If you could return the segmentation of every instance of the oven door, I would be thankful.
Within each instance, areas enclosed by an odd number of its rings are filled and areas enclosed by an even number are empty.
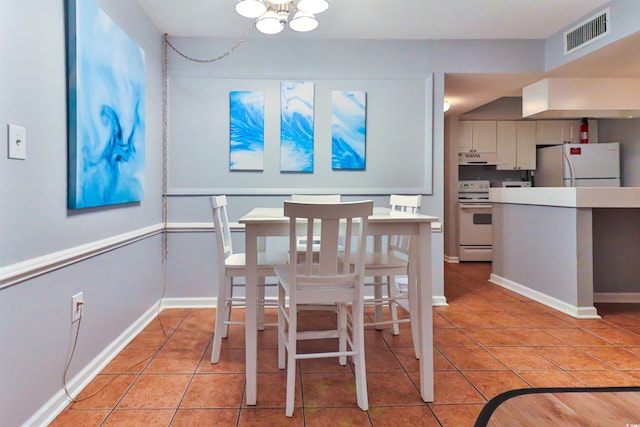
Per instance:
[[[460,245],[492,245],[492,227],[491,204],[481,203],[459,203],[459,223]]]

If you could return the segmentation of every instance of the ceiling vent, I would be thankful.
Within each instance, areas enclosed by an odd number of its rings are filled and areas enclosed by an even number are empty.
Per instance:
[[[605,9],[573,27],[564,33],[564,55],[570,54],[608,35],[610,31],[610,8]]]

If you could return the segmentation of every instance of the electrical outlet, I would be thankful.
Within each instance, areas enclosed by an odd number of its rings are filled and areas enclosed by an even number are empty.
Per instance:
[[[72,299],[71,319],[73,323],[79,320],[81,316],[82,310],[82,306],[84,302],[83,293],[79,292],[71,297]]]

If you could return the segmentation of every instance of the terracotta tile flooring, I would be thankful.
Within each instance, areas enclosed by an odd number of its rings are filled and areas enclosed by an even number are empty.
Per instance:
[[[273,327],[259,333],[258,402],[257,407],[246,407],[243,401],[244,383],[244,335],[242,326],[231,326],[228,340],[224,340],[220,364],[209,364],[214,309],[167,309],[129,344],[80,394],[80,401],[72,403],[51,425],[56,426],[317,426],[472,426],[483,405],[495,395],[511,389],[536,387],[640,385],[640,304],[598,304],[601,320],[578,320],[487,282],[491,267],[489,263],[445,264],[445,292],[449,306],[434,308],[435,403],[423,404],[416,385],[419,380],[418,364],[412,354],[411,335],[407,325],[398,336],[391,335],[390,329],[366,331],[369,411],[363,412],[356,407],[355,388],[350,366],[342,367],[333,359],[302,361],[295,415],[291,420],[284,416],[285,373],[277,369],[276,333]],[[305,313],[304,323],[315,324],[332,320],[329,313]]]

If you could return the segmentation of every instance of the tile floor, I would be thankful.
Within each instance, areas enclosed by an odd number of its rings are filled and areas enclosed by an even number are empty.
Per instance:
[[[362,413],[355,405],[355,391],[351,368],[338,366],[336,359],[302,361],[296,414],[291,420],[284,416],[285,374],[277,369],[275,329],[271,328],[259,333],[258,404],[255,408],[243,404],[244,376],[243,327],[231,326],[229,338],[223,342],[221,362],[213,366],[209,362],[214,309],[166,309],[109,364],[65,411],[50,425],[55,426],[345,426],[472,426],[485,402],[498,394],[511,389],[534,387],[640,385],[640,304],[618,304],[598,305],[602,320],[578,320],[487,282],[491,267],[489,263],[463,263],[445,265],[445,292],[449,306],[434,308],[435,403],[423,404],[416,386],[419,379],[418,365],[412,355],[410,332],[406,326],[398,336],[391,335],[388,328],[380,332],[371,329],[366,332],[366,356],[370,410]],[[330,321],[328,313],[306,313],[304,321],[313,324]]]

